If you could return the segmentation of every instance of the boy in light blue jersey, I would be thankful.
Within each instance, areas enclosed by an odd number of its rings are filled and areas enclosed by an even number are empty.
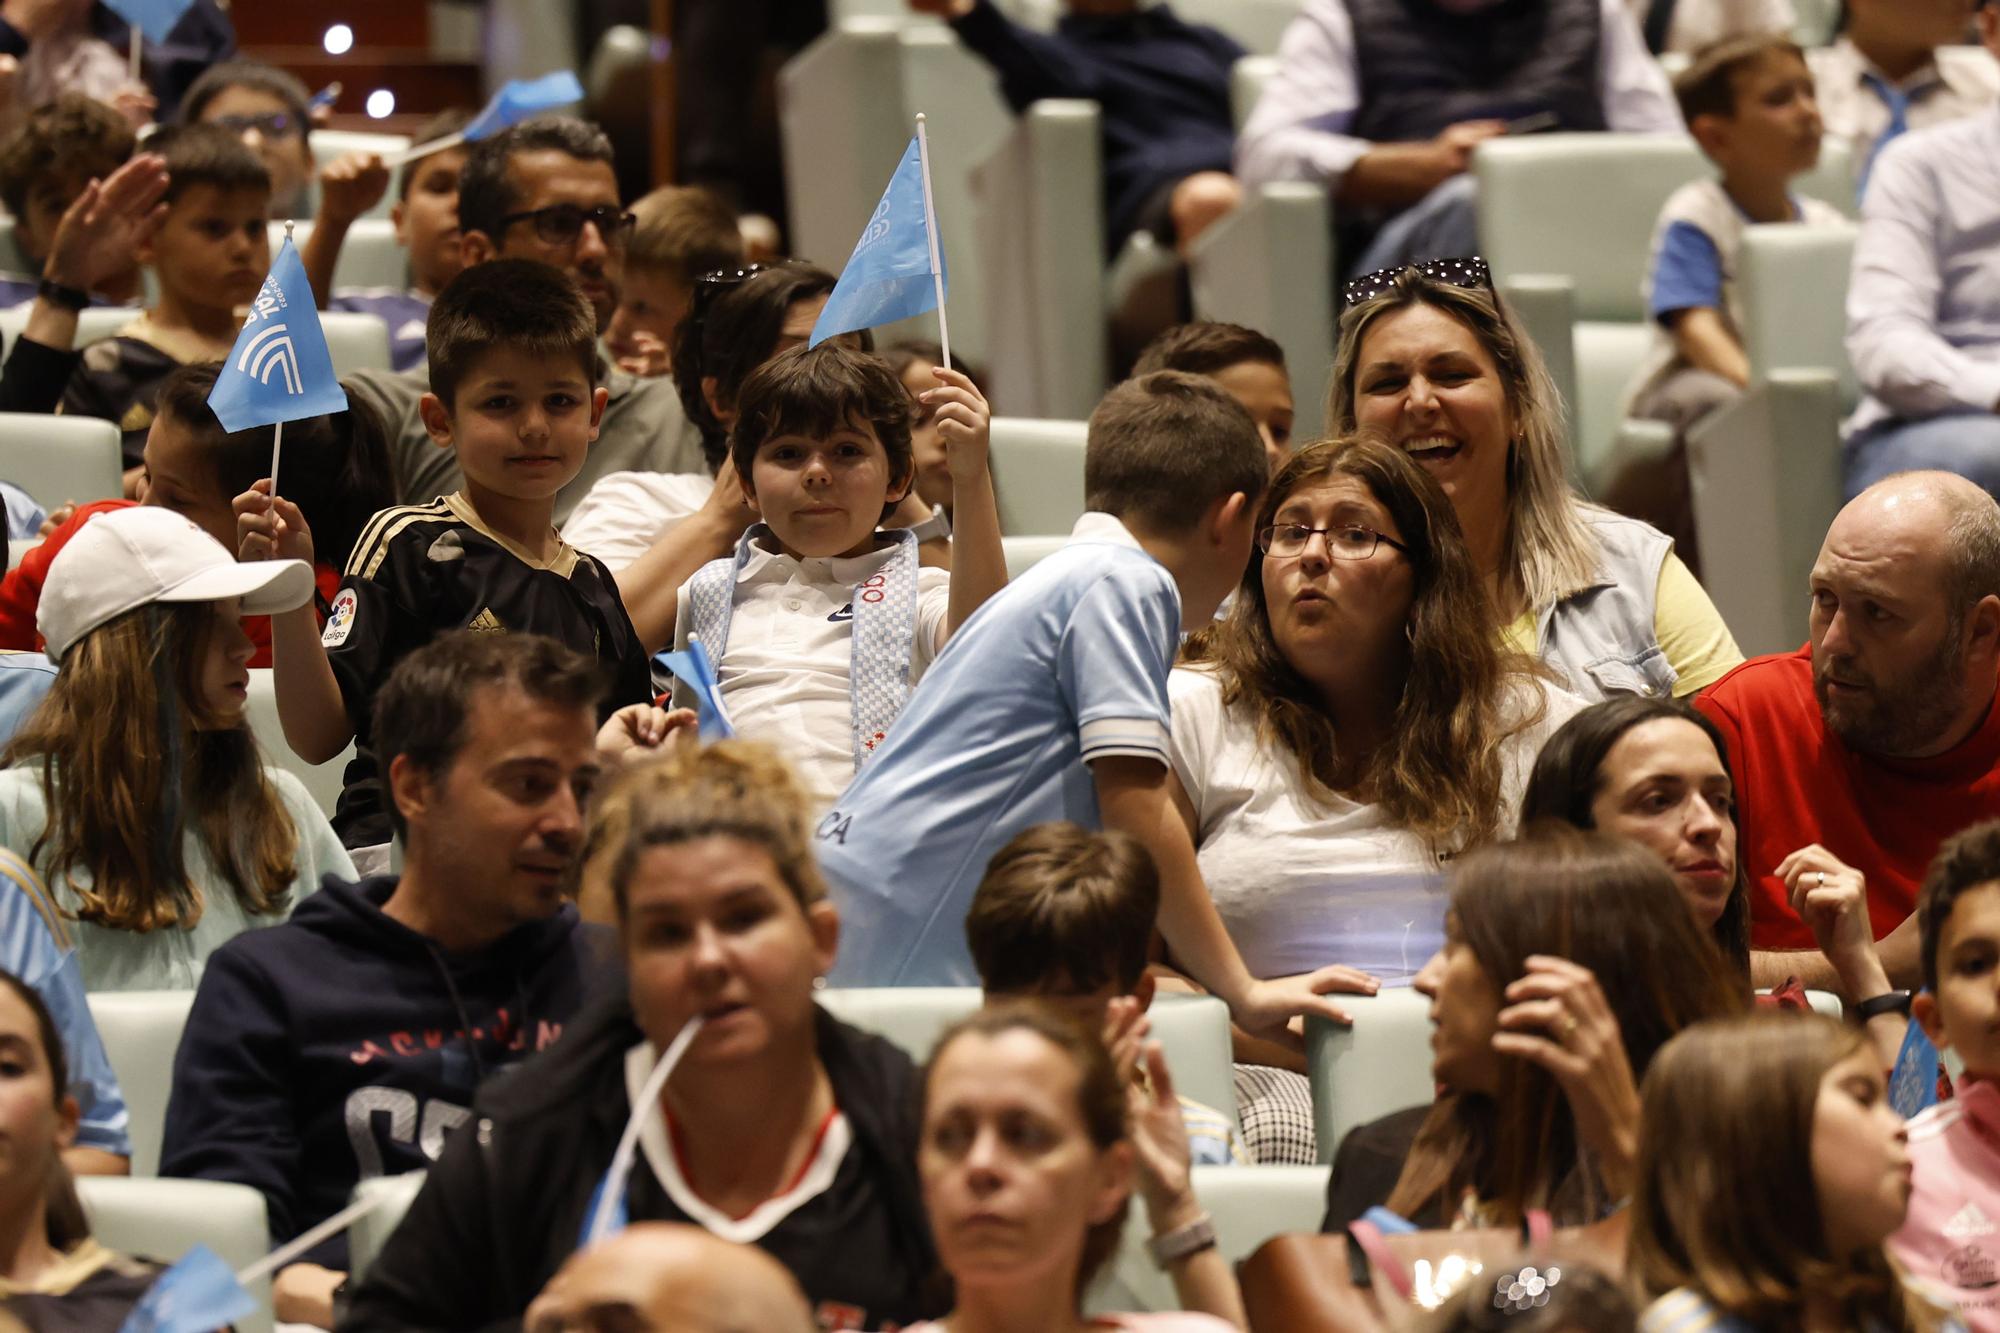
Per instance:
[[[1087,507],[1068,544],[996,595],[955,634],[912,694],[896,726],[817,828],[818,852],[843,919],[841,955],[830,980],[836,985],[970,985],[978,980],[962,933],[968,906],[990,858],[1027,826],[1057,820],[1122,829],[1146,847],[1161,871],[1159,926],[1179,966],[1228,1004],[1238,1025],[1271,1034],[1299,1013],[1345,1018],[1321,992],[1337,984],[1327,971],[1260,982],[1250,977],[1217,916],[1168,793],[1168,673],[1183,629],[1205,625],[1248,561],[1258,498],[1268,483],[1268,466],[1256,427],[1244,409],[1213,382],[1182,372],[1160,371],[1111,390],[1092,416],[1085,463]]]

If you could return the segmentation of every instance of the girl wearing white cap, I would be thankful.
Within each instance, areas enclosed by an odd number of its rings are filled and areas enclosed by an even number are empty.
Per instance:
[[[50,693],[8,747],[0,777],[0,843],[34,863],[65,910],[77,917],[77,957],[88,990],[193,989],[209,953],[245,928],[278,923],[326,872],[353,879],[353,867],[323,815],[293,775],[264,767],[244,719],[252,647],[239,618],[294,609],[313,595],[313,570],[299,560],[238,564],[230,552],[186,518],[167,510],[141,507],[104,513],[82,528],[51,564],[38,610],[37,625],[61,671]]]

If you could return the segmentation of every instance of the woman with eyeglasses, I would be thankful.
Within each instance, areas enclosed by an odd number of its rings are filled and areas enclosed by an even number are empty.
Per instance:
[[[1281,468],[1261,506],[1255,558],[1239,584],[1230,616],[1191,640],[1170,679],[1175,796],[1222,920],[1254,976],[1284,976],[1335,963],[1352,969],[1354,990],[1407,984],[1443,940],[1445,861],[1461,852],[1508,835],[1539,744],[1581,704],[1550,685],[1530,660],[1503,652],[1476,571],[1444,493],[1400,451],[1374,439],[1342,438],[1304,447]],[[1315,1161],[1310,1096],[1300,1055],[1239,1034],[1238,1100],[1251,1153],[1260,1161]]]
[[[1691,695],[1718,679],[1743,657],[1708,596],[1657,529],[1584,501],[1571,486],[1562,431],[1562,404],[1538,352],[1495,292],[1484,259],[1450,259],[1359,278],[1348,284],[1326,415],[1332,429],[1374,431],[1430,472],[1450,499],[1506,646],[1535,655],[1562,675],[1570,690],[1592,701],[1617,694]]]

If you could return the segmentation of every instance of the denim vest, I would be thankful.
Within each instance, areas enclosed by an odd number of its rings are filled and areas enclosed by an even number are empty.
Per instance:
[[[1537,618],[1536,651],[1541,660],[1564,676],[1568,690],[1591,703],[1622,693],[1668,697],[1678,677],[1657,640],[1656,606],[1659,575],[1672,546],[1671,539],[1650,525],[1592,506],[1581,506],[1580,516],[1600,546],[1595,581],[1540,611]]]

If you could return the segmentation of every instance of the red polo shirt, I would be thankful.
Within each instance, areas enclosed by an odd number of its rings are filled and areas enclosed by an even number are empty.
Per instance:
[[[1914,911],[1920,885],[1941,841],[1978,821],[2000,816],[2000,707],[1991,707],[1978,730],[1955,748],[1931,759],[1893,760],[1855,754],[1826,728],[1813,689],[1810,648],[1746,661],[1700,694],[1695,702],[1719,727],[1728,743],[1738,807],[1739,855],[1750,877],[1753,948],[1808,949],[1815,945],[1809,928],[1792,912],[1784,885],[1772,872],[1793,851],[1816,841],[1866,876],[1872,925],[1879,940]]]

